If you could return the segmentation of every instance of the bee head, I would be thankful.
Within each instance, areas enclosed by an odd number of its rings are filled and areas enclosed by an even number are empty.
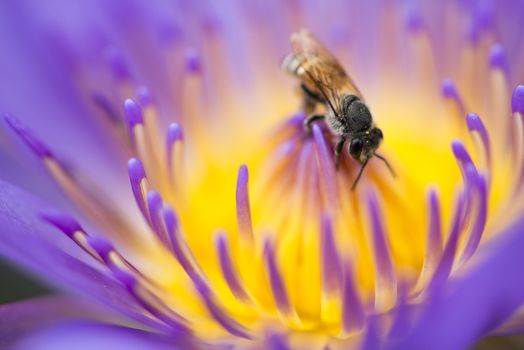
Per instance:
[[[375,151],[379,146],[383,138],[382,132],[379,128],[373,127],[370,131],[354,136],[349,145],[349,152],[352,157],[360,163],[362,163],[373,155]]]

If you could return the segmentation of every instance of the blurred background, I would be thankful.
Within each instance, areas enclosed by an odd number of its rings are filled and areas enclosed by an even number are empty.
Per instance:
[[[0,259],[0,281],[2,287],[0,289],[0,305],[39,296],[47,295],[53,293],[52,289],[49,287],[36,280],[8,262],[4,260]]]

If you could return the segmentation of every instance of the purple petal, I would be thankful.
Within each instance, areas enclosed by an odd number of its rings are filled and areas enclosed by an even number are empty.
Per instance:
[[[107,62],[111,69],[113,76],[116,80],[126,80],[130,78],[130,73],[129,68],[122,55],[122,53],[117,47],[111,46],[105,49],[104,55]]]
[[[400,342],[387,349],[423,349],[427,350],[438,349],[465,349],[477,340],[491,332],[509,318],[524,302],[524,275],[518,271],[518,267],[524,265],[524,218],[521,218],[518,222],[481,249],[476,255],[479,259],[466,274],[449,282],[446,289],[448,293],[430,303],[421,316],[413,331]]]
[[[44,209],[49,210],[48,206],[9,184],[0,181],[0,246],[0,255],[10,259],[41,278],[52,282],[61,288],[72,291],[92,298],[146,325],[155,326],[144,314],[143,310],[120,284],[97,269],[98,263],[81,250],[76,244],[63,234],[54,229],[40,218],[40,214]]]
[[[77,298],[57,296],[34,299],[0,306],[0,349],[12,348],[13,344],[26,336],[32,332],[68,319],[104,319],[109,320],[110,316],[95,305],[82,298]]]
[[[268,350],[290,350],[290,348],[287,343],[287,342],[283,336],[279,334],[275,333],[272,333],[267,336],[267,346]]]
[[[379,320],[378,316],[370,315],[367,319],[367,323],[366,330],[363,335],[362,343],[360,347],[361,350],[374,350],[381,349],[381,341],[379,333],[378,324]]]
[[[146,331],[118,326],[113,326],[95,323],[75,322],[61,325],[46,329],[33,335],[16,346],[15,350],[64,350],[68,349],[83,350],[93,349],[102,350],[124,349],[129,350],[147,350],[151,349],[160,350],[195,349],[195,347],[190,347],[186,344],[182,345],[175,339]]]

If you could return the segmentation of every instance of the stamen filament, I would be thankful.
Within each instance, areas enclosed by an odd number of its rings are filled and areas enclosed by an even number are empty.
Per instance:
[[[375,268],[375,310],[386,310],[392,307],[396,301],[397,285],[397,281],[391,257],[389,245],[387,241],[387,236],[384,228],[383,219],[375,193],[370,191],[366,198],[368,207],[371,233],[371,242],[373,249],[373,253]]]

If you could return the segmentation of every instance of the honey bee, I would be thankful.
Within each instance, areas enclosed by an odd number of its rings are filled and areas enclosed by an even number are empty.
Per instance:
[[[334,56],[307,30],[302,30],[291,35],[292,53],[285,57],[281,66],[288,72],[300,79],[300,85],[303,95],[303,107],[308,116],[304,123],[305,128],[310,131],[313,122],[324,120],[329,128],[338,138],[334,151],[336,169],[338,170],[340,156],[345,143],[349,141],[348,153],[362,165],[351,188],[354,190],[369,160],[374,156],[382,160],[394,176],[395,174],[388,161],[376,151],[384,137],[382,131],[374,125],[372,116],[359,90]],[[324,114],[315,114],[316,107],[320,104],[324,106],[326,110]]]

